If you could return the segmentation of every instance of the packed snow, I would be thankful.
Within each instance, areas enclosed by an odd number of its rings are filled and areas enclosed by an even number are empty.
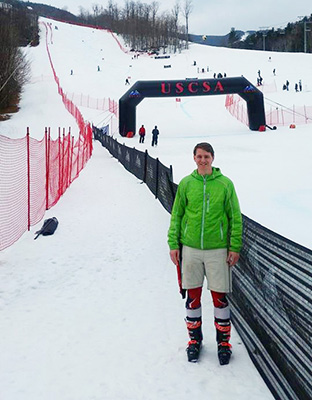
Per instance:
[[[7,400],[124,400],[203,399],[264,400],[273,398],[251,361],[241,340],[234,329],[232,334],[233,356],[230,365],[220,367],[217,361],[212,302],[207,291],[203,294],[204,344],[200,363],[187,363],[185,349],[188,340],[184,320],[184,304],[178,292],[175,267],[170,261],[166,242],[170,216],[155,199],[147,187],[123,168],[99,143],[95,141],[93,155],[85,168],[56,205],[46,213],[46,217],[56,216],[60,222],[54,236],[34,238],[34,232],[42,226],[42,221],[16,243],[1,253],[0,265],[1,335],[0,398]],[[244,214],[276,232],[311,249],[312,190],[310,149],[312,142],[312,125],[299,125],[291,131],[288,126],[280,127],[275,131],[253,132],[230,115],[224,106],[225,96],[182,98],[179,103],[174,99],[145,99],[137,109],[137,130],[142,123],[148,131],[144,144],[138,144],[138,135],[131,139],[121,138],[116,131],[113,136],[122,143],[148,152],[166,165],[173,165],[175,183],[195,168],[191,152],[197,142],[206,141],[211,142],[216,154],[214,164],[234,182]],[[145,55],[134,58],[132,53],[122,52],[111,33],[42,19],[52,24],[52,34],[48,38],[52,60],[62,88],[67,93],[101,99],[109,97],[117,101],[127,89],[124,80],[164,79],[211,78],[214,72],[226,73],[228,77],[242,75],[255,84],[259,68],[266,84],[276,83],[277,91],[266,95],[266,105],[274,101],[289,107],[293,105],[312,105],[312,55],[225,49],[191,44],[189,49],[167,59],[158,59]],[[73,118],[66,110],[57,91],[46,50],[45,29],[41,23],[41,42],[37,48],[27,48],[25,52],[31,64],[32,75],[23,93],[19,112],[1,124],[1,134],[14,138],[24,136],[28,126],[32,137],[42,139],[45,126],[50,126],[52,135],[57,136],[59,127],[70,127],[75,136],[79,132]],[[84,118],[100,128],[110,119],[106,112],[80,107]],[[160,128],[159,146],[151,148],[151,131],[155,124]],[[293,86],[301,78],[304,91],[296,93]],[[282,91],[282,85],[288,79],[291,84],[289,92]],[[205,68],[206,73],[197,73],[197,67]],[[163,68],[169,62],[172,68]]]

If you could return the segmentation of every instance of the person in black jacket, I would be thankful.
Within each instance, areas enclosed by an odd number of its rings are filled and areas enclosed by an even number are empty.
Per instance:
[[[158,142],[159,129],[158,131],[157,126],[155,126],[155,127],[152,131],[152,146],[155,146],[153,145],[157,146]]]

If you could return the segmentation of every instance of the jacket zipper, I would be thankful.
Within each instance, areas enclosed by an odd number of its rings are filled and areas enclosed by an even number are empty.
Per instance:
[[[205,209],[205,201],[206,183],[206,178],[204,175],[203,179],[204,183],[203,192],[203,207],[202,218],[201,235],[201,249],[205,248],[204,247],[204,227]]]
[[[223,223],[221,222],[220,224],[220,228],[221,240],[223,240]]]

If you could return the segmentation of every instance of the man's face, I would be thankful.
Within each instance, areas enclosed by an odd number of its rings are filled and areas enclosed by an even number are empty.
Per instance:
[[[194,156],[194,160],[196,164],[198,169],[198,173],[203,175],[212,173],[212,163],[214,159],[211,153],[199,148],[198,148],[195,155]]]

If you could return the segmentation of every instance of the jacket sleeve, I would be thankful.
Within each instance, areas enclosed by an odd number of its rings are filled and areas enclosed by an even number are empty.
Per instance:
[[[173,206],[171,214],[171,218],[168,233],[168,243],[170,250],[179,249],[181,234],[181,229],[182,219],[184,215],[185,211],[186,203],[185,188],[182,181],[181,181],[178,187]]]
[[[228,189],[228,194],[226,204],[226,211],[229,221],[229,250],[239,253],[242,247],[242,231],[243,227],[242,222],[242,217],[241,213],[238,198],[232,181]]]

